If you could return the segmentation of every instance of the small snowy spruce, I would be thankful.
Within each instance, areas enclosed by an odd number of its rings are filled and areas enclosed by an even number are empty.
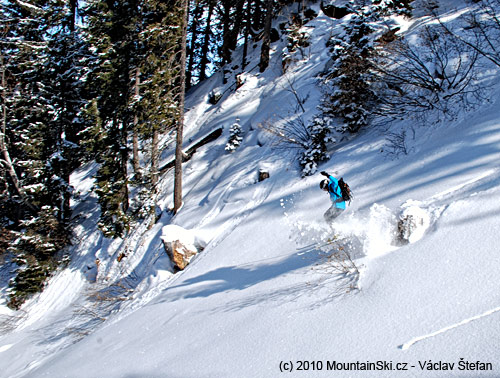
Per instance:
[[[237,147],[239,147],[242,141],[242,136],[241,138],[242,131],[240,123],[239,125],[240,120],[237,118],[235,123],[231,126],[229,131],[230,135],[228,141],[226,145],[225,150],[230,152],[234,152]]]
[[[311,138],[309,145],[302,154],[299,161],[302,168],[302,176],[306,176],[313,175],[317,170],[317,164],[322,161],[328,160],[330,157],[327,151],[327,143],[334,142],[334,138],[330,136],[331,126],[331,119],[327,117],[318,116],[313,119],[312,123],[307,127]]]

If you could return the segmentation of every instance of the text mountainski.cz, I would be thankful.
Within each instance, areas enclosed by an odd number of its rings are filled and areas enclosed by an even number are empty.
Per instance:
[[[420,361],[416,364],[412,363],[387,361],[341,362],[333,360],[324,361],[320,360],[307,360],[285,361],[280,361],[279,368],[281,372],[304,371],[407,371],[415,369],[425,371],[493,371],[493,364],[489,362],[473,361],[468,361],[462,358],[457,362],[448,362],[428,360]]]

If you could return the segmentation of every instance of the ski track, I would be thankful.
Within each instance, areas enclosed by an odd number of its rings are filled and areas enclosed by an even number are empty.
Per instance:
[[[500,312],[500,306],[493,309],[487,311],[479,315],[474,316],[466,319],[460,322],[443,328],[437,331],[424,335],[416,337],[405,343],[398,347],[403,350],[407,350],[415,344],[419,342],[427,339],[432,338],[446,332],[462,326],[485,317],[489,316],[497,312]]]
[[[245,172],[241,170],[231,181],[228,185],[226,185],[224,189],[220,195],[219,195],[211,209],[202,219],[198,224],[198,228],[201,228],[207,224],[213,221],[218,214],[224,209],[218,205],[227,197],[227,193],[233,188],[235,182],[238,182]]]
[[[0,353],[4,352],[11,348],[14,344],[7,344],[0,347]]]
[[[271,178],[263,182],[256,184],[258,186],[254,192],[252,198],[241,211],[239,215],[226,221],[222,226],[223,231],[211,240],[206,246],[205,251],[211,248],[213,249],[218,245],[240,225],[270,194],[274,185]],[[202,259],[207,253],[203,253],[192,262],[195,263]],[[226,189],[218,199],[217,204],[227,191]],[[231,184],[227,186],[230,188]]]
[[[210,249],[214,248],[218,245],[236,229],[260,204],[264,202],[271,192],[274,184],[270,179],[265,182],[259,183],[259,187],[254,190],[252,198],[241,211],[239,215],[230,219],[221,225],[222,231],[217,235],[208,243],[203,252],[198,255],[191,261],[186,270],[180,271],[174,274],[160,285],[156,286],[153,290],[149,289],[141,298],[138,302],[134,301],[130,305],[126,311],[122,311],[121,319],[128,314],[143,306],[152,300],[160,293],[182,278],[183,274],[194,266],[210,254]],[[244,172],[240,172],[231,182],[222,193],[218,197],[214,206],[210,212],[204,217],[202,221],[208,222],[213,220],[220,212],[217,205],[226,198],[226,194],[235,182],[242,176]],[[150,265],[154,265],[154,261],[158,260],[158,254],[155,254]]]
[[[446,199],[454,198],[457,196],[465,194],[465,192],[472,190],[478,186],[478,182],[479,183],[483,184],[481,185],[492,184],[487,186],[491,187],[495,186],[499,183],[495,182],[499,179],[499,173],[497,169],[491,169],[465,182],[432,196],[427,202],[431,203]],[[484,179],[489,178],[489,181]]]

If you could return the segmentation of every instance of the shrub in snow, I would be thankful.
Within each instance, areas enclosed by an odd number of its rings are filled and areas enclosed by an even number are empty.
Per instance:
[[[301,20],[292,20],[292,22],[284,29],[287,34],[287,45],[282,54],[282,65],[283,71],[286,71],[291,62],[295,60],[294,55],[299,51],[302,59],[306,58],[306,54],[304,49],[310,45],[309,39],[310,39],[309,31],[303,28]]]
[[[293,53],[300,49],[303,57],[304,57],[303,51],[301,49],[310,45],[309,40],[309,33],[302,28],[302,26],[294,23],[288,28],[286,30],[288,34],[287,40],[288,42],[287,47],[288,53]]]
[[[234,152],[235,149],[241,145],[242,139],[241,135],[242,133],[241,125],[239,123],[240,119],[236,119],[236,121],[231,127],[229,131],[230,133],[229,139],[226,145],[225,150],[230,152]]]
[[[443,30],[440,25],[432,25],[421,29],[420,33],[409,40],[401,38],[386,46],[377,57],[375,68],[378,73],[380,86],[379,92],[381,100],[377,112],[399,119],[405,119],[409,113],[426,123],[443,119],[454,119],[459,111],[471,109],[485,101],[484,89],[478,80],[480,53],[466,42],[456,38]]]
[[[384,150],[388,156],[397,157],[401,154],[408,155],[414,148],[408,146],[407,139],[406,130],[402,130],[398,132],[388,132],[386,136],[386,142]],[[415,137],[415,129],[411,128],[413,135],[413,140]]]
[[[143,183],[143,186],[139,189],[135,198],[131,201],[130,208],[130,213],[137,219],[146,219],[154,214],[154,222],[158,216],[158,212],[156,203],[154,190],[150,187],[151,185],[147,183]]]

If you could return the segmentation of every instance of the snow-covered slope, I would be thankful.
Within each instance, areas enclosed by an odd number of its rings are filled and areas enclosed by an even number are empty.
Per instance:
[[[272,45],[272,62],[265,74],[250,71],[242,88],[227,91],[217,106],[207,103],[209,91],[228,88],[217,74],[192,90],[186,102],[186,146],[223,125],[224,136],[200,148],[184,168],[184,207],[173,219],[165,212],[153,229],[141,224],[124,240],[106,240],[95,227],[99,209],[90,190],[94,165],[83,168],[72,177],[82,197],[75,205],[78,242],[73,248],[71,264],[52,279],[46,290],[16,314],[5,310],[0,347],[0,377],[275,377],[292,368],[294,377],[377,376],[386,377],[415,376],[500,376],[500,257],[496,231],[500,229],[500,85],[494,86],[488,103],[458,120],[425,127],[414,125],[415,137],[408,141],[409,153],[390,158],[385,151],[387,142],[381,130],[371,129],[334,148],[332,159],[320,168],[347,180],[356,196],[346,212],[330,227],[322,218],[329,205],[328,196],[318,188],[319,175],[302,179],[294,161],[282,151],[273,149],[268,135],[257,125],[291,115],[295,104],[290,81],[306,101],[307,117],[313,116],[320,95],[313,76],[325,66],[328,56],[324,42],[338,22],[321,15],[308,24],[312,38],[307,60],[295,62],[286,75],[281,74],[280,53],[287,43],[281,40]],[[160,240],[163,225],[175,224],[191,231],[207,245],[184,271],[174,274]],[[424,216],[419,230],[406,246],[395,240],[398,216],[404,211]],[[238,117],[244,132],[242,145],[231,155],[224,150],[230,127]],[[169,208],[173,183],[172,171],[163,175],[161,208]],[[339,272],[339,263],[331,258],[331,250],[349,251],[358,274],[348,260],[345,272]],[[268,169],[271,178],[258,183],[258,169]],[[172,145],[164,151],[165,162],[171,157]],[[257,50],[249,68],[257,65]],[[475,371],[471,368],[490,367],[489,371]]]

